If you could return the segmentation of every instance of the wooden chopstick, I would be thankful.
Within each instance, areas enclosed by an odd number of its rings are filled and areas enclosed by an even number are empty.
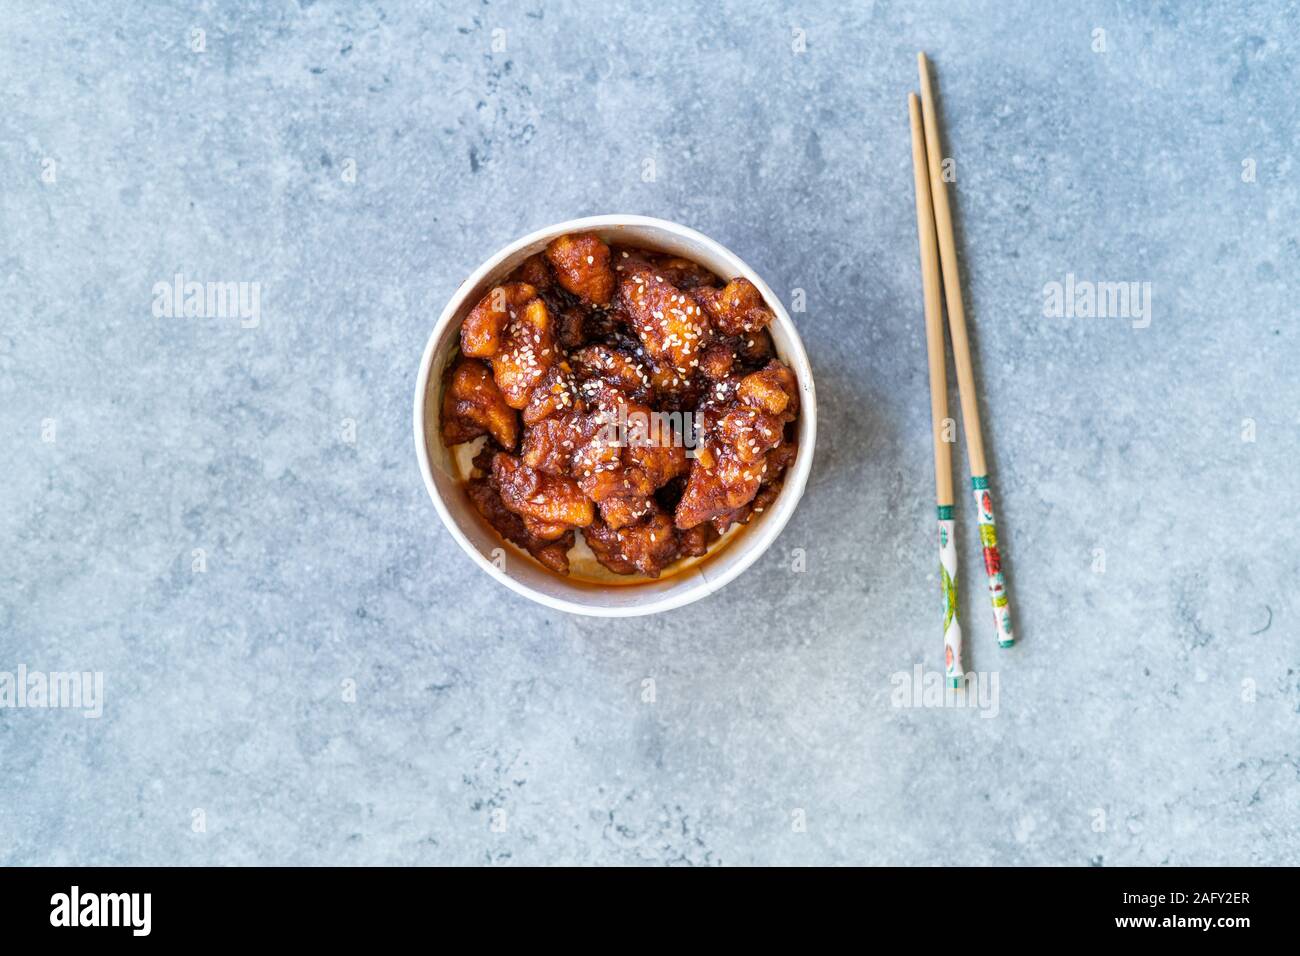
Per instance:
[[[963,675],[962,642],[957,603],[957,557],[954,539],[952,462],[951,447],[944,437],[948,417],[946,363],[937,242],[926,162],[926,148],[919,101],[915,94],[909,94],[908,101],[911,131],[918,236],[922,278],[930,392],[941,578],[944,612],[945,673],[949,686],[957,687]]]
[[[924,134],[940,262],[956,371],[973,493],[976,502],[982,548],[999,646],[1008,648],[1014,643],[1006,585],[997,540],[964,308],[950,206],[941,167],[943,159],[927,59],[924,53],[918,54]]]

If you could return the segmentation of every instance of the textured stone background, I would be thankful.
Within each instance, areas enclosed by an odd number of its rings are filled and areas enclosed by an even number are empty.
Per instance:
[[[1300,863],[1300,693],[1296,547],[1300,422],[1296,320],[1299,13],[1288,4],[1037,4],[804,3],[766,12],[749,3],[505,4],[166,3],[125,12],[87,2],[5,5],[0,66],[0,670],[102,670],[108,699],[101,720],[59,710],[0,709],[0,863]],[[444,532],[421,484],[411,448],[410,399],[419,356],[437,312],[466,273],[509,239],[559,219],[610,211],[645,212],[695,225],[749,260],[784,298],[806,289],[808,312],[796,316],[817,371],[822,438],[806,500],[771,552],[719,596],[653,619],[606,623],[544,611],[488,581]],[[931,52],[952,156],[970,313],[1021,646],[996,650],[977,563],[973,508],[961,498],[963,609],[975,670],[999,673],[998,713],[891,706],[891,674],[941,666],[927,393],[905,101],[919,47]],[[179,271],[194,279],[261,282],[262,323],[153,317],[151,286]],[[1070,272],[1090,280],[1153,282],[1153,322],[1043,318],[1043,285]]]

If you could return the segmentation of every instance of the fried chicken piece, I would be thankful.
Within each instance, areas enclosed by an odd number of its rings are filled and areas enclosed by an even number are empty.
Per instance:
[[[514,282],[527,284],[533,286],[540,293],[549,290],[554,282],[553,275],[544,255],[540,253],[536,253],[523,261],[508,277],[507,282]]]
[[[646,355],[645,362],[657,401],[661,408],[666,411],[681,411],[693,409],[698,403],[702,392],[702,384],[700,378],[692,374],[683,375],[663,362],[658,361]],[[644,349],[638,345],[639,352],[644,353]],[[687,369],[693,373],[697,369]]]
[[[548,474],[565,477],[574,477],[574,455],[591,440],[598,427],[596,419],[585,411],[584,407],[568,409],[561,414],[544,419],[530,426],[525,430],[520,459],[529,467]]]
[[[557,476],[569,476],[574,448],[568,436],[572,427],[570,421],[571,415],[545,419],[526,428],[520,454],[523,463],[534,470]]]
[[[765,328],[743,336],[739,336],[734,339],[737,358],[747,370],[754,370],[764,366],[776,357],[775,348],[770,332]]]
[[[531,517],[525,516],[521,519],[528,534],[538,540],[547,542],[562,539],[566,534],[572,535],[573,527],[566,524],[553,524],[537,520]]]
[[[777,447],[768,453],[766,460],[768,468],[765,480],[765,484],[778,481],[796,457],[798,448],[797,444],[788,434]]]
[[[746,278],[738,277],[733,279],[722,289],[703,287],[693,290],[694,299],[703,307],[714,327],[721,333],[734,336],[747,335],[767,326],[774,317],[757,288]]]
[[[487,365],[478,360],[462,357],[448,373],[442,399],[441,420],[444,445],[451,446],[465,442],[488,433],[502,448],[513,449],[518,438],[518,417],[516,411],[507,405]]]
[[[687,472],[689,464],[682,438],[664,423],[661,417],[644,438],[639,437],[639,425],[630,426],[631,442],[624,455],[625,460],[645,474],[652,490],[656,490],[670,480]]]
[[[758,408],[770,415],[781,416],[782,421],[791,421],[797,416],[798,406],[797,382],[793,370],[779,361],[772,361],[762,369],[746,376],[740,383],[736,396],[738,402]]]
[[[567,361],[562,359],[549,367],[528,394],[528,399],[522,413],[525,425],[532,426],[543,420],[561,415],[566,411],[581,405],[573,370]]]
[[[587,496],[599,504],[618,498],[647,499],[660,487],[686,470],[688,463],[684,446],[670,428],[661,427],[661,421],[649,407],[635,401],[615,388],[602,384],[588,400],[592,411],[589,425],[595,423],[591,438],[573,455],[573,472],[578,485]],[[635,510],[634,503],[624,510]]]
[[[525,547],[532,556],[549,569],[566,576],[569,572],[569,553],[576,541],[574,530],[569,530],[562,538],[545,544],[538,542],[531,542]]]
[[[737,336],[718,336],[701,356],[699,370],[705,378],[716,381],[725,379],[732,375],[742,375],[763,367],[773,358],[775,353],[770,333],[764,328],[747,335]]]
[[[692,378],[699,363],[699,355],[708,345],[712,336],[712,330],[699,304],[688,294],[667,281],[650,263],[633,257],[619,262],[618,303],[651,359],[662,363],[682,378]]]
[[[755,514],[760,514],[775,501],[783,485],[783,480],[780,476],[771,481],[772,469],[771,461],[775,451],[768,454],[768,471],[764,476],[764,480],[752,501],[734,510],[715,517],[695,527],[710,528],[718,535],[725,533],[732,524],[748,524]]]
[[[573,234],[558,237],[546,246],[545,256],[553,268],[557,281],[562,287],[588,304],[602,306],[609,305],[614,292],[615,278],[610,265],[610,248],[594,234]]]
[[[701,557],[706,554],[710,545],[721,537],[712,524],[706,522],[684,531],[678,531],[678,548],[681,556]]]
[[[580,443],[569,460],[572,474],[585,494],[598,504],[603,522],[615,530],[639,521],[658,507],[651,497],[662,486],[688,469],[685,445],[665,419],[614,386],[592,379],[595,388],[587,390],[589,414],[581,425],[571,425],[569,432]],[[556,433],[550,433],[537,444],[557,445]]]
[[[650,404],[654,402],[654,389],[650,378],[647,374],[644,361],[638,361],[637,357],[625,350],[599,343],[586,346],[573,353],[571,358],[574,369],[585,381],[598,380],[619,390],[639,402]]]
[[[780,362],[774,361],[763,369],[747,376],[736,385],[733,398],[709,397],[701,407],[701,424],[704,443],[691,470],[685,491],[675,513],[676,527],[686,529],[742,508],[755,498],[768,472],[767,454],[784,440],[784,424],[797,414],[797,393],[793,373]],[[727,387],[721,385],[718,394],[725,394]]]
[[[530,284],[513,282],[493,288],[479,302],[461,324],[461,351],[465,356],[491,359],[503,346],[502,333],[516,312],[537,295],[536,289]]]
[[[567,575],[569,571],[568,553],[575,543],[575,535],[571,529],[553,540],[546,540],[529,533],[524,519],[506,508],[497,491],[488,478],[480,477],[467,482],[466,492],[476,509],[503,538],[523,548],[547,568],[557,573]]]
[[[658,509],[655,500],[650,497],[613,497],[599,503],[598,508],[601,520],[611,528],[616,530],[639,522]]]
[[[583,536],[596,558],[603,566],[617,574],[630,574],[639,572],[650,577],[658,577],[662,570],[677,559],[679,551],[676,532],[669,516],[655,507],[652,514],[641,524],[615,529],[598,519],[583,530]]]
[[[595,516],[592,502],[571,479],[543,473],[526,465],[518,458],[499,452],[492,457],[492,480],[506,508],[526,519],[531,519],[535,527],[550,526],[584,527],[592,522]]]
[[[733,458],[723,458],[712,468],[707,468],[698,460],[692,469],[685,492],[674,516],[678,528],[687,529],[721,515],[735,511],[743,506],[758,493],[762,476],[757,469],[746,470],[745,466]]]
[[[689,290],[704,286],[715,286],[720,280],[709,270],[690,260],[663,253],[651,253],[643,256],[664,278],[678,288],[684,290]]]
[[[501,347],[492,357],[492,365],[495,378],[507,404],[516,409],[522,409],[528,404],[530,391],[544,379],[547,369],[562,358],[556,346],[553,326],[546,306],[540,298],[534,298],[521,309],[513,313],[504,334],[500,337]]]
[[[699,369],[701,373],[705,378],[716,381],[728,378],[737,364],[738,357],[732,341],[728,340],[718,340],[711,344],[701,355]]]

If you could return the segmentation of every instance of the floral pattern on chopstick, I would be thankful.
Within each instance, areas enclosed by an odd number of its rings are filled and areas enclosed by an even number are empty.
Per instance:
[[[1006,585],[998,543],[992,503],[987,476],[976,476],[971,479],[976,504],[982,550],[999,646],[1008,647],[1014,643]]]
[[[952,507],[940,505],[938,509],[938,524],[940,551],[940,570],[944,609],[944,628],[945,668],[946,678],[950,686],[956,686],[964,674],[961,632],[958,614],[958,602],[956,578],[957,557],[953,531]]]

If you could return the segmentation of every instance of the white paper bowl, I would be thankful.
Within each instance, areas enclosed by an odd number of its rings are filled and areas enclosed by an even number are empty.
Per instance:
[[[414,435],[417,457],[425,485],[443,523],[462,548],[484,572],[524,597],[565,612],[607,617],[645,615],[683,606],[713,593],[741,574],[771,545],[793,513],[803,493],[812,464],[816,432],[816,406],[812,370],[795,327],[779,299],[753,269],[725,247],[694,230],[673,222],[635,215],[603,215],[559,223],[520,238],[491,256],[463,282],[434,325],[420,364],[414,396]],[[770,329],[778,356],[795,371],[800,386],[799,449],[776,501],[697,564],[659,579],[636,584],[604,586],[556,575],[505,542],[479,517],[461,486],[439,434],[439,412],[442,372],[457,343],[463,318],[487,292],[529,256],[543,249],[553,237],[576,232],[594,232],[607,242],[662,251],[698,262],[724,279],[743,275],[757,287],[776,317]],[[493,563],[493,552],[504,547],[507,559]]]

